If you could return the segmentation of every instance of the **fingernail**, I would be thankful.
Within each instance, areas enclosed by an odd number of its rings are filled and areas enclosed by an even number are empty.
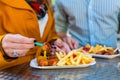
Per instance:
[[[36,40],[33,41],[36,42]]]
[[[53,48],[56,49],[55,45]]]
[[[34,44],[36,41],[37,40],[34,40]],[[35,43],[34,46],[37,46]]]

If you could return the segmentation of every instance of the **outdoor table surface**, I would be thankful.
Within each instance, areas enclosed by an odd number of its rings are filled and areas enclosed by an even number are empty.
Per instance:
[[[96,64],[85,68],[65,69],[50,69],[46,70],[42,69],[37,69],[30,67],[29,63],[27,63],[20,65],[16,66],[0,71],[0,80],[120,80],[120,71],[118,67],[117,66],[118,62],[120,62],[120,57],[115,57],[117,58],[110,59],[96,58]]]

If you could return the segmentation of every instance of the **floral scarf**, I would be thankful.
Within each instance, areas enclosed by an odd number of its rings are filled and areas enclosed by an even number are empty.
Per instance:
[[[46,15],[47,11],[48,10],[44,0],[26,0],[29,5],[33,8],[37,15],[38,19],[40,19],[44,17]]]

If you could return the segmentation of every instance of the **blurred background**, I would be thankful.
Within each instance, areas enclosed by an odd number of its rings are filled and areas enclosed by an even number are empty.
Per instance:
[[[119,24],[118,35],[118,39],[117,37],[118,43],[119,48],[120,46],[120,26]],[[52,4],[53,9],[54,11],[55,0],[50,0]]]
[[[55,0],[52,0],[52,4],[54,5],[55,4]]]

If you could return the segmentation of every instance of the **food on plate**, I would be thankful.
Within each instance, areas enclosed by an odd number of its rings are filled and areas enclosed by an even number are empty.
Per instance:
[[[37,62],[39,66],[48,66],[48,62],[47,58],[43,56],[39,56],[37,59]]]
[[[57,55],[49,55],[51,54],[47,55],[48,53],[45,52],[47,51],[43,51],[43,55],[38,57],[37,56],[37,60],[38,66],[55,66],[57,64],[58,60],[59,59],[55,56]]]
[[[58,62],[58,58],[56,57],[54,58],[48,59],[48,66],[56,66],[57,62]]]
[[[89,55],[86,55],[81,52],[74,50],[72,51],[68,52],[70,53],[57,52],[53,55],[52,53],[51,55],[49,51],[49,53],[45,51],[42,51],[41,56],[37,57],[37,60],[38,66],[65,66],[70,65],[77,66],[83,64],[89,64],[95,61],[96,60]]]
[[[61,66],[72,65],[77,66],[81,64],[89,64],[95,61],[96,60],[89,55],[86,55],[81,52],[76,51],[72,51],[67,54],[65,55],[64,53],[63,55],[57,52],[56,53],[57,56],[59,60],[57,64],[57,66]]]
[[[45,42],[43,48],[42,46],[43,51],[49,51],[51,47],[49,43],[47,42]]]
[[[104,45],[104,46],[96,44],[98,45],[94,46],[90,46],[90,44],[87,44],[87,45],[79,49],[78,50],[78,51],[86,53],[95,54],[108,55],[112,55],[120,53],[118,51],[114,51],[115,49],[111,47],[108,47]]]
[[[43,57],[45,56],[39,56],[37,59],[38,66],[55,66],[57,64],[58,60],[58,58],[57,57],[48,59],[48,58]]]
[[[43,56],[38,56],[37,58],[37,62],[39,66],[47,66],[48,64],[48,60],[46,55],[46,51],[44,51],[43,54]]]

